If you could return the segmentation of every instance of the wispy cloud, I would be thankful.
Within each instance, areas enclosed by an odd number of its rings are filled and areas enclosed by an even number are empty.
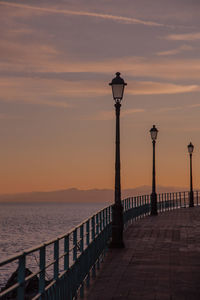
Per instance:
[[[188,45],[183,45],[179,47],[177,47],[177,48],[165,51],[157,52],[156,54],[159,56],[166,56],[175,55],[185,51],[189,51],[193,50],[193,47]]]
[[[200,107],[200,104],[192,104],[187,107],[191,108],[196,108]]]
[[[0,102],[16,102],[30,104],[38,105],[42,105],[61,108],[68,108],[73,106],[67,102],[63,100],[62,94],[63,93],[59,94],[59,87],[56,83],[52,84],[52,81],[46,80],[46,81],[30,79],[20,78],[2,78],[0,82],[1,93],[0,98]]]
[[[179,106],[175,107],[165,107],[157,109],[157,112],[162,113],[164,112],[177,111],[181,110],[185,107],[182,106]]]
[[[99,97],[105,97],[110,96],[110,88],[106,82],[102,80],[90,80],[71,81],[55,79],[27,78],[25,77],[9,77],[5,78],[1,78],[0,85],[1,90],[0,101],[7,102],[16,102],[30,104],[50,106],[60,108],[67,108],[72,107],[72,103],[76,99],[85,99],[90,100],[96,99]],[[199,91],[200,89],[198,85],[179,85],[171,83],[165,83],[146,81],[129,81],[126,90],[126,95],[151,95],[174,94],[194,92]],[[96,119],[100,118],[101,119],[108,120],[112,118],[112,112],[103,112],[99,115],[95,116]],[[143,112],[143,109],[130,109],[128,110],[123,110],[122,116]]]
[[[99,112],[95,115],[90,116],[86,119],[93,120],[102,121],[111,120],[115,118],[115,113],[112,109],[112,111],[101,111]],[[128,109],[126,110],[122,110],[121,112],[121,116],[123,117],[127,115],[131,115],[137,113],[142,113],[146,111],[143,109]]]
[[[128,110],[123,110],[121,114],[123,115],[121,116],[124,116],[136,113],[140,113],[146,111],[143,109],[126,109]]]
[[[56,45],[52,45],[49,43],[39,43],[36,41],[31,41],[25,45],[17,41],[8,41],[4,39],[0,45],[0,54],[1,52],[0,67],[1,73],[13,73],[29,71],[28,77],[37,73],[37,76],[42,78],[43,73],[45,77],[49,72],[56,80],[56,74],[60,75],[62,73],[80,73],[112,74],[116,72],[116,65],[122,74],[136,77],[155,78],[173,80],[187,79],[192,80],[200,80],[200,59],[196,58],[185,58],[179,59],[167,57],[167,52],[160,53],[159,57],[153,57],[149,58],[132,56],[133,57],[128,56],[116,58],[103,58],[97,61],[91,59],[87,60],[82,59],[82,57],[77,58],[72,56],[66,50],[64,54],[61,49],[57,49]],[[181,47],[174,51],[188,51],[193,49],[187,45],[182,45]]]
[[[197,33],[192,33],[176,34],[171,34],[166,36],[165,38],[169,40],[180,41],[191,41],[200,40],[200,32],[195,32]]]
[[[22,118],[22,116],[10,114],[0,113],[0,120],[20,120],[25,119],[24,115]]]
[[[128,92],[129,94],[142,95],[148,95],[155,94],[153,95],[166,94],[173,94],[186,93],[198,91],[200,90],[200,87],[197,85],[179,85],[171,83],[167,83],[163,82],[164,83],[148,81],[142,81],[140,82],[133,82],[129,84],[130,88]]]
[[[24,4],[14,3],[2,1],[1,0],[0,5],[1,5],[18,8],[21,8],[35,11],[45,13],[50,13],[75,16],[84,16],[110,20],[120,22],[127,24],[138,24],[148,26],[164,26],[171,27],[157,22],[148,21],[135,18],[126,17],[107,14],[95,13],[94,12],[76,11],[63,9],[51,8],[40,7],[32,6]]]

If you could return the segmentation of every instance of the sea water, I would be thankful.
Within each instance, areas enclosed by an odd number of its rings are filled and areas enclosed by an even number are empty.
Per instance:
[[[0,261],[1,261],[16,253],[38,245],[52,239],[57,237],[59,235],[68,233],[73,228],[86,219],[109,204],[103,203],[0,203]],[[8,270],[4,269],[4,271],[1,270],[0,279],[1,286],[4,281],[5,275],[8,277]]]

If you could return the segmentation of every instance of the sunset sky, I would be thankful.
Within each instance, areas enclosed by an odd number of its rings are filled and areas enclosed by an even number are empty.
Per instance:
[[[121,154],[122,188],[132,188],[142,185],[151,185],[152,155],[152,146],[149,131],[154,123],[159,131],[156,146],[156,156],[157,185],[187,187],[189,183],[189,158],[187,146],[190,141],[194,144],[193,169],[195,189],[200,187],[200,30],[200,0],[97,0],[62,0],[58,1],[48,0],[27,0],[25,1],[0,1],[0,145],[0,193],[9,193],[39,191],[47,191],[74,187],[82,189],[99,188],[113,188],[114,181],[115,116],[111,89],[108,84],[118,71],[127,83],[121,110]]]

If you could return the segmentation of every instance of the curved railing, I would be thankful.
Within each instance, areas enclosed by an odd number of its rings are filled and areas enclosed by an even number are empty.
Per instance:
[[[91,278],[95,278],[97,269],[103,260],[109,244],[111,236],[112,206],[108,206],[95,214],[76,227],[68,233],[57,238],[20,253],[0,262],[0,270],[5,269],[12,273],[17,267],[17,278],[15,283],[0,292],[0,299],[9,299],[13,297],[13,299],[23,300],[28,292],[31,299],[67,299],[71,300],[78,296],[83,297],[85,288],[89,286]],[[139,218],[150,215],[150,195],[142,195],[144,196],[130,197],[125,199],[121,202],[124,208],[124,230],[133,222]],[[157,201],[158,212],[160,213],[174,209],[188,206],[188,192],[158,194]],[[194,194],[195,205],[199,205],[199,193],[197,190]],[[27,272],[28,267],[33,272]],[[29,283],[34,280],[34,286]]]

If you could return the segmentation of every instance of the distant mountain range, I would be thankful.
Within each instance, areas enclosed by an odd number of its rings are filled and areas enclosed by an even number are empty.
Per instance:
[[[0,195],[0,202],[65,202],[74,203],[87,202],[91,203],[94,202],[98,202],[113,203],[114,199],[114,191],[111,189],[96,189],[82,190],[74,188],[69,188],[71,189],[53,191],[47,192],[34,192],[28,193],[8,194]],[[140,195],[151,194],[151,186],[142,186],[136,188],[130,189],[126,189],[122,190],[122,198],[130,197]],[[184,191],[188,189],[184,188],[178,187],[173,187],[157,186],[157,192],[160,193],[171,192]]]

